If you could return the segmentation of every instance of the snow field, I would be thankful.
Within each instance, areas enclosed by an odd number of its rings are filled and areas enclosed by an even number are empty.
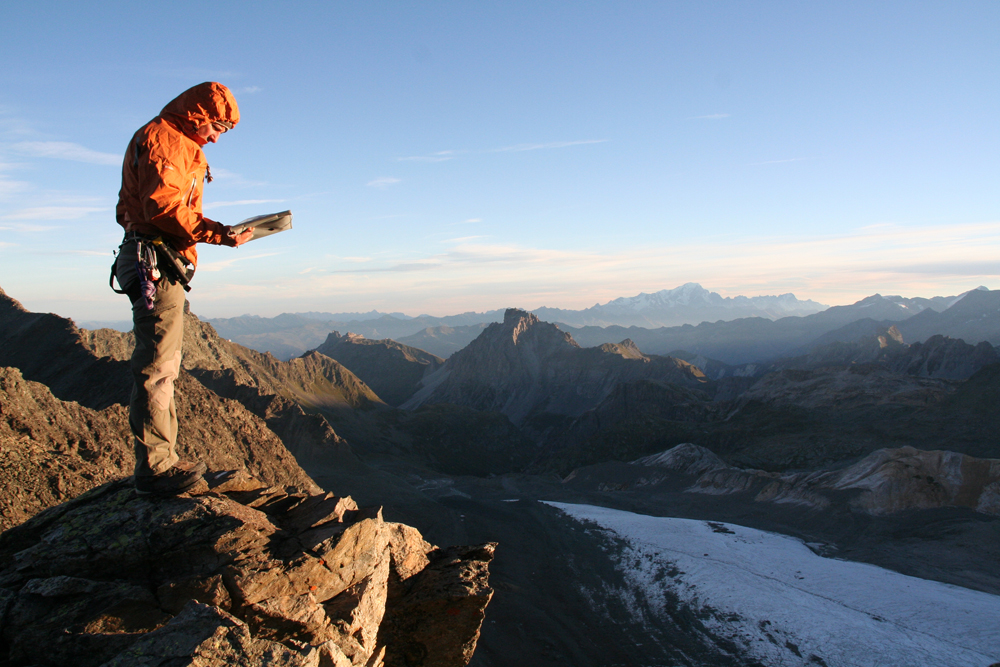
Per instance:
[[[629,544],[618,557],[619,566],[636,591],[655,607],[664,605],[667,592],[701,612],[708,630],[743,647],[747,655],[769,665],[826,665],[830,667],[923,666],[985,667],[1000,659],[1000,596],[908,576],[871,565],[819,557],[797,539],[731,524],[646,516],[599,507],[548,502],[576,520],[595,523]]]

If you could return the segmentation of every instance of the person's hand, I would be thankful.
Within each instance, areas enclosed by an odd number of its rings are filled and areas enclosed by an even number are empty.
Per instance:
[[[252,228],[245,230],[241,233],[237,234],[232,231],[231,228],[227,227],[227,231],[222,240],[222,245],[233,247],[237,247],[251,240],[254,231]]]

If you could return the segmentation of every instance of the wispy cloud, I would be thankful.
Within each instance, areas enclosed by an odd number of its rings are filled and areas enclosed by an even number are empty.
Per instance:
[[[252,94],[260,92],[264,89],[258,86],[249,86],[238,89],[234,92],[238,94]]]
[[[0,223],[0,231],[7,231],[23,233],[42,233],[54,230],[61,227],[50,225],[42,225],[27,223],[16,223],[6,224]]]
[[[398,157],[395,159],[398,161],[435,162],[441,162],[451,160],[455,158],[459,151],[449,150],[445,150],[425,155]]]
[[[23,181],[9,179],[0,174],[0,200],[3,200],[19,193],[27,191],[30,187],[30,183]]]
[[[606,139],[594,139],[592,140],[585,140],[539,143],[526,143],[494,149],[488,152],[518,152],[548,149],[564,148],[572,146],[603,143],[609,141]]]
[[[202,207],[206,210],[233,206],[256,205],[272,203],[281,203],[286,200],[281,199],[249,199],[243,200],[227,201],[208,203]]]
[[[4,116],[0,118],[0,135],[11,138],[16,137],[20,138],[32,136],[37,136],[37,133],[28,122],[21,118],[10,116]],[[0,113],[8,113],[8,109],[0,109]]]
[[[198,264],[198,272],[214,272],[229,268],[236,263],[250,260],[254,260],[283,254],[279,252],[272,252],[270,253],[263,253],[251,255],[241,255],[227,259],[208,262],[202,262]]]
[[[17,142],[10,147],[16,152],[25,155],[65,160],[111,166],[121,166],[123,156],[95,151],[75,143],[55,141]]]
[[[715,113],[717,114],[712,114],[696,116],[686,118],[687,120],[702,119],[707,119],[711,120],[722,119],[730,117],[730,114],[726,113]]]
[[[427,271],[441,267],[441,262],[434,260],[422,260],[414,262],[398,264],[384,267],[377,267],[358,269],[335,269],[330,271],[330,273],[348,274],[355,273],[407,273],[417,271]]]
[[[330,271],[292,278],[281,286],[280,308],[289,310],[288,298],[301,298],[304,307],[320,298],[353,304],[378,303],[381,309],[445,313],[510,306],[532,308],[544,305],[579,308],[621,296],[697,282],[726,296],[787,293],[829,304],[848,304],[876,292],[921,296],[958,294],[980,284],[1000,288],[1000,221],[916,228],[912,226],[882,225],[850,231],[839,236],[757,237],[714,239],[608,249],[569,250],[487,242],[477,238],[458,239],[444,252],[380,257],[361,267],[335,266]]]
[[[59,220],[69,220],[78,219],[92,213],[105,212],[110,210],[106,207],[70,206],[46,206],[40,207],[25,208],[0,216],[0,220],[40,220],[44,221]]]
[[[368,182],[367,186],[373,187],[382,188],[399,183],[401,180],[397,178],[389,177],[379,177]]]
[[[788,158],[784,159],[766,161],[760,162],[750,163],[746,166],[759,166],[764,165],[785,163],[803,161],[810,158]]]

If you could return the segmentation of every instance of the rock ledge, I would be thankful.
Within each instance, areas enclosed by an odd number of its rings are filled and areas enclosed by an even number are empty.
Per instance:
[[[107,483],[0,535],[0,665],[74,666],[284,665],[321,666],[466,665],[471,658],[489,600],[488,567],[496,544],[440,549],[424,541],[415,528],[382,520],[381,508],[358,508],[352,499],[267,486],[242,474],[211,490],[204,485],[194,494],[157,500],[136,496],[128,480]]]

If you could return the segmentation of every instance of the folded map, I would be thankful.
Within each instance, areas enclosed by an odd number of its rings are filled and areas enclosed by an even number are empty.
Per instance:
[[[252,228],[254,232],[251,241],[283,231],[287,230],[292,228],[292,215],[291,210],[275,213],[256,216],[246,219],[231,227],[232,233],[237,234]]]

